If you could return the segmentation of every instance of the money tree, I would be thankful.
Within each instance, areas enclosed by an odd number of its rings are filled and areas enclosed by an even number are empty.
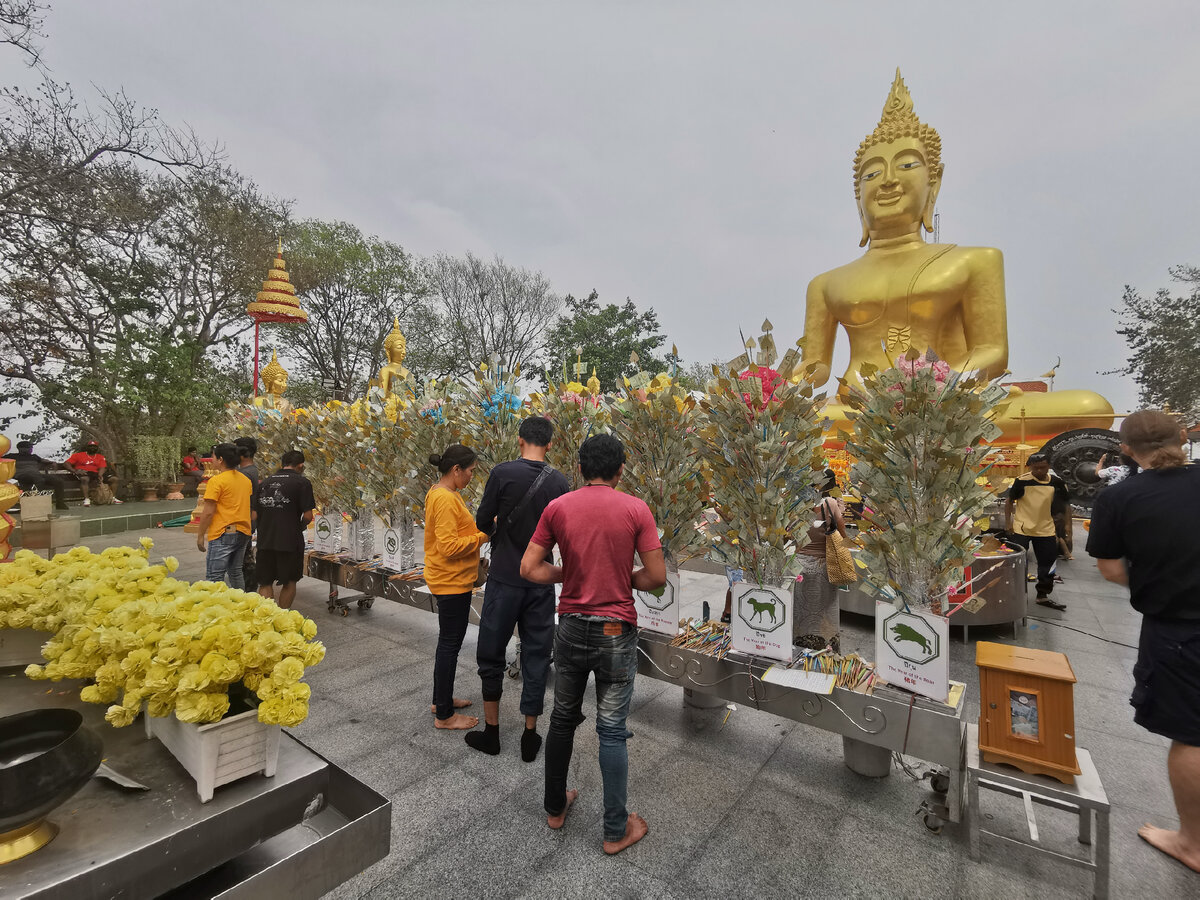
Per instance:
[[[863,497],[868,528],[859,537],[866,589],[902,608],[918,607],[941,615],[949,588],[962,581],[964,567],[970,564],[977,544],[973,523],[993,499],[982,474],[987,443],[1001,433],[992,420],[1007,394],[1002,386],[975,373],[955,372],[932,352],[910,350],[890,368],[862,367],[859,384],[844,383],[854,431],[845,448],[855,460],[850,476]]]

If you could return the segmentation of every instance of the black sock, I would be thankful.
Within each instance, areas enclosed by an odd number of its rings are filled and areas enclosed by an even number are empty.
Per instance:
[[[526,727],[521,739],[521,756],[523,761],[529,763],[535,760],[542,744],[542,739],[535,729]]]
[[[466,743],[473,748],[490,755],[498,755],[500,751],[499,732],[498,725],[485,724],[484,731],[469,731],[464,737]]]

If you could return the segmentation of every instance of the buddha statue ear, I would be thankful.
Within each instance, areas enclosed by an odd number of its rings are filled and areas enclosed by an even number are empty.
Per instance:
[[[922,214],[922,225],[925,231],[932,234],[934,230],[934,213],[936,202],[940,189],[943,167],[940,163],[931,175],[929,195]]]
[[[868,228],[865,217],[864,217],[860,208],[861,237],[859,247],[865,247],[869,243],[870,237]]]

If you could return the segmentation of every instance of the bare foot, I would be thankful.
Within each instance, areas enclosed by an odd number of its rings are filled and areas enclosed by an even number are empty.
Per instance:
[[[470,700],[459,698],[453,698],[453,709],[460,709],[468,707],[472,705],[472,701]],[[436,704],[431,704],[430,709],[432,713],[436,714]]]
[[[603,841],[603,852],[608,855],[614,855],[640,841],[648,832],[648,826],[645,820],[635,813],[631,813],[628,817],[625,836],[617,841]]]
[[[456,713],[446,719],[435,719],[435,727],[439,729],[462,730],[468,730],[476,727],[479,721],[477,717],[464,715]]]
[[[1144,824],[1138,831],[1139,836],[1157,849],[1174,858],[1195,871],[1200,872],[1200,849],[1182,846],[1180,833],[1148,824]]]
[[[551,829],[558,830],[563,827],[567,814],[578,795],[578,790],[568,790],[566,793],[566,804],[562,812],[555,816],[547,815],[547,824]]]

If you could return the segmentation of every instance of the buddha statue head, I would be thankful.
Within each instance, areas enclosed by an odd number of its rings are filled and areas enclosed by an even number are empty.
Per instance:
[[[288,375],[278,360],[276,353],[273,349],[271,361],[261,370],[260,375],[263,387],[266,393],[275,397],[281,396],[287,388]]]
[[[933,230],[933,214],[943,172],[940,137],[935,129],[919,120],[914,113],[912,99],[898,69],[877,127],[860,144],[854,160],[855,194],[862,224],[861,247],[875,237],[888,237]]]
[[[400,329],[398,317],[395,317],[393,329],[384,340],[384,350],[390,365],[395,366],[401,366],[406,356],[406,340]]]

